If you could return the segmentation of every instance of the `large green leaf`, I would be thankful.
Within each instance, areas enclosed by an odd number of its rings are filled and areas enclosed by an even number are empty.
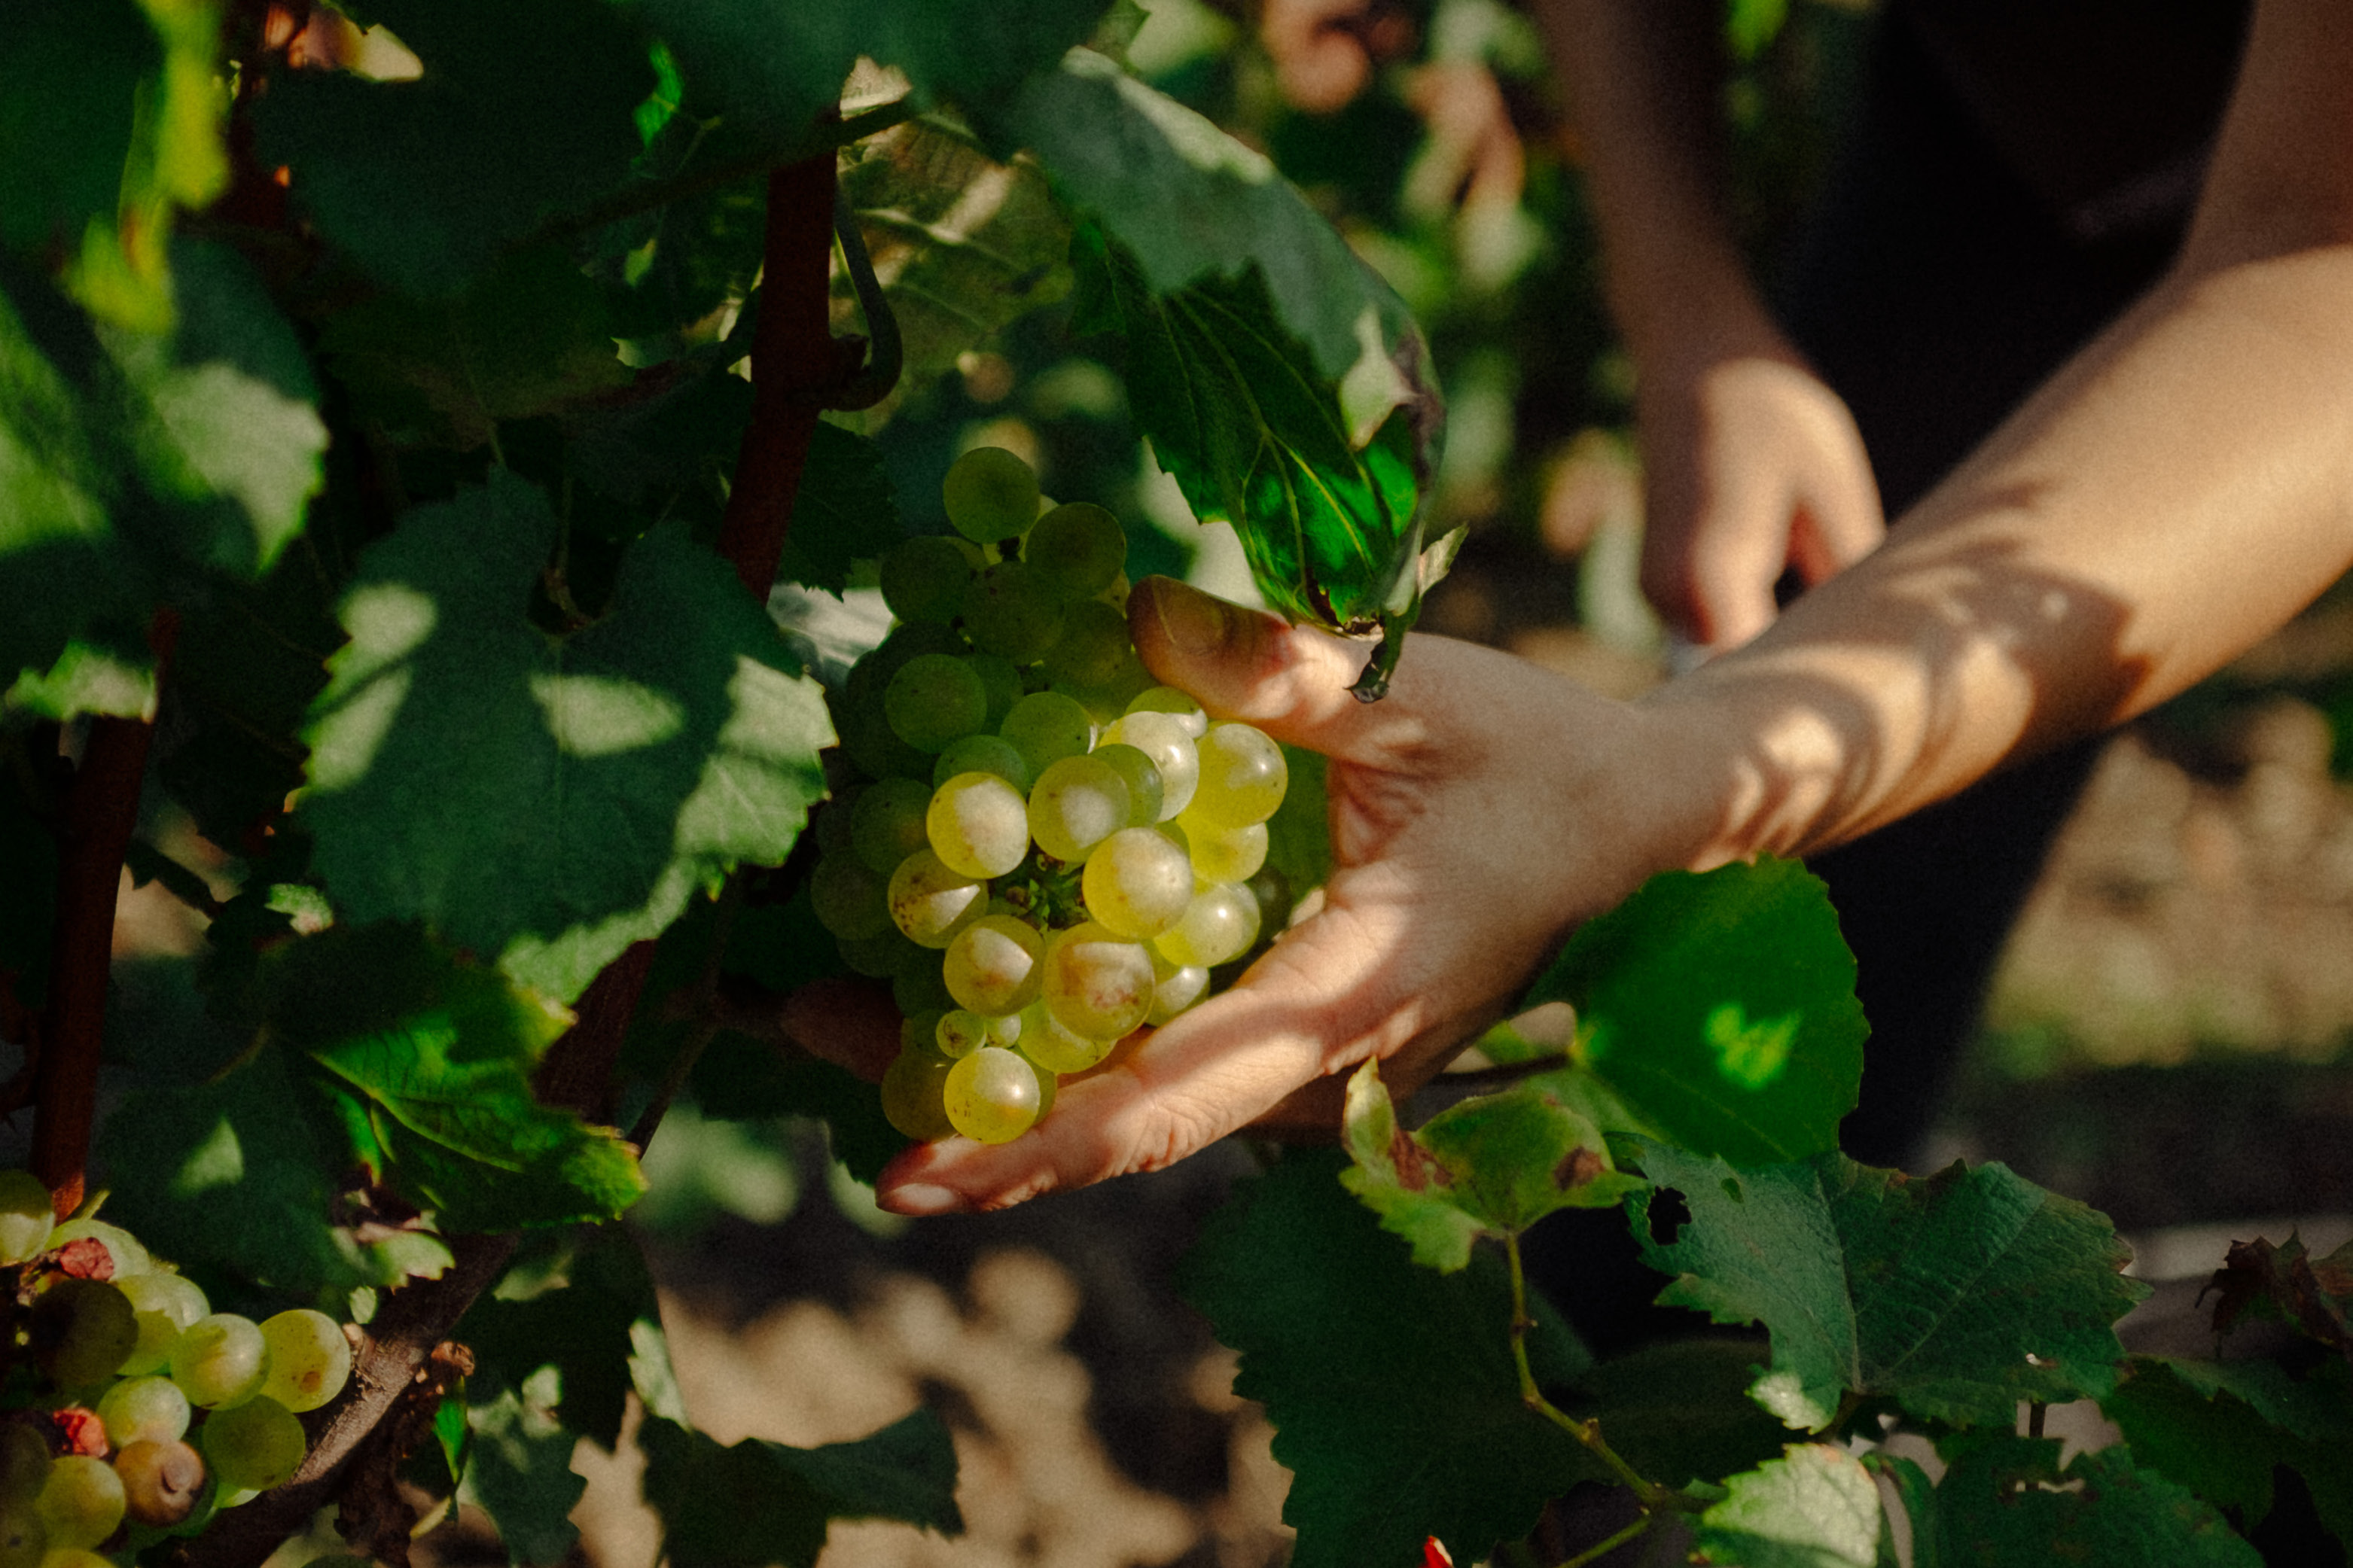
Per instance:
[[[788,147],[839,100],[852,68],[861,57],[903,72],[924,98],[944,98],[976,110],[1004,103],[1025,79],[1090,35],[1109,0],[993,0],[985,14],[973,12],[962,0],[638,0],[638,8],[676,53],[693,103],[748,128],[772,146]]]
[[[1240,533],[1258,584],[1277,609],[1325,626],[1364,632],[1388,616],[1410,616],[1420,584],[1417,432],[1404,409],[1390,414],[1360,448],[1353,438],[1337,383],[1323,374],[1278,315],[1255,268],[1232,280],[1213,275],[1164,295],[1151,290],[1134,255],[1091,226],[1074,246],[1082,287],[1074,328],[1119,335],[1124,345],[1126,383],[1134,418],[1199,518],[1231,523]]]
[[[1838,1122],[1855,1105],[1867,1027],[1854,993],[1855,968],[1821,883],[1796,863],[1768,858],[1702,874],[1667,873],[1655,877],[1618,910],[1582,927],[1528,994],[1528,1003],[1567,1001],[1579,1019],[1570,1069],[1555,1082],[1564,1099],[1597,1116],[1606,1131],[1640,1131],[1743,1166],[1778,1163],[1836,1149]]]
[[[1557,1405],[1578,1418],[1597,1418],[1609,1445],[1639,1473],[1662,1485],[1680,1486],[1694,1480],[1714,1483],[1780,1455],[1788,1435],[1786,1427],[1743,1395],[1755,1376],[1757,1346],[1747,1339],[1694,1337],[1664,1341],[1598,1363],[1577,1375],[1567,1388],[1549,1391]]]
[[[498,1230],[617,1217],[645,1188],[634,1158],[612,1130],[587,1126],[575,1114],[539,1104],[530,1077],[543,1050],[567,1027],[570,1018],[494,972],[458,962],[407,926],[338,927],[269,954],[261,982],[271,1036],[305,1053],[341,1113],[356,1154],[453,1232]]]
[[[1436,1534],[1465,1563],[1482,1560],[1496,1542],[1526,1535],[1546,1500],[1602,1472],[1583,1447],[1523,1402],[1510,1350],[1511,1288],[1501,1258],[1484,1252],[1450,1276],[1415,1267],[1407,1247],[1339,1186],[1339,1154],[1293,1152],[1267,1174],[1244,1184],[1205,1228],[1183,1271],[1184,1289],[1221,1342],[1241,1352],[1235,1392],[1263,1402],[1275,1426],[1274,1454],[1294,1475],[1283,1518],[1299,1531],[1293,1568],[1402,1568],[1420,1562],[1423,1540]],[[1548,1384],[1573,1380],[1589,1360],[1568,1329],[1539,1301],[1529,1352],[1539,1379]]]
[[[0,243],[19,247],[79,246],[88,225],[113,219],[132,142],[137,96],[142,82],[161,68],[164,55],[153,29],[133,0],[27,0],[0,9]]]
[[[780,864],[824,788],[817,752],[833,739],[816,683],[789,670],[779,635],[723,562],[668,526],[629,547],[604,618],[565,637],[540,631],[528,614],[559,527],[540,490],[500,469],[487,487],[410,513],[399,530],[367,552],[341,614],[353,640],[335,658],[310,732],[310,781],[299,817],[318,837],[316,865],[344,919],[422,919],[448,942],[491,957],[521,982],[569,999],[631,942],[656,935],[736,863]]]
[[[1905,1459],[1873,1461],[1894,1479],[1911,1521],[1915,1562],[1922,1568],[2014,1568],[2017,1564],[2063,1563],[2088,1568],[2256,1568],[2263,1559],[2211,1507],[2161,1476],[2137,1468],[2123,1447],[2078,1455],[2062,1468],[2059,1441],[2020,1437],[2006,1432],[1983,1432],[1947,1440],[1939,1447],[1950,1468],[1931,1490],[1917,1466]]]
[[[2180,1483],[2217,1507],[2234,1510],[2250,1528],[2263,1521],[2272,1509],[2276,1467],[2286,1465],[2302,1474],[2321,1518],[2340,1540],[2353,1546],[2353,1376],[2344,1361],[2328,1362],[2300,1380],[2272,1361],[2213,1363],[2136,1356],[2119,1387],[2103,1402],[2103,1411],[2122,1429],[2138,1464]]]
[[[1878,1489],[1862,1463],[1839,1447],[1818,1445],[1789,1445],[1783,1457],[1727,1480],[1727,1493],[1700,1517],[1693,1540],[1696,1561],[1741,1568],[1872,1568],[1878,1559],[1883,1524]]]
[[[469,1308],[459,1332],[476,1355],[475,1383],[491,1390],[520,1388],[541,1369],[554,1367],[561,1376],[556,1413],[566,1429],[611,1449],[617,1441],[629,1390],[633,1332],[645,1324],[659,1333],[659,1321],[652,1285],[632,1236],[620,1226],[550,1238],[535,1250],[527,1246],[498,1286]]]
[[[964,1523],[954,1499],[956,1460],[947,1430],[929,1410],[920,1410],[860,1441],[804,1449],[750,1437],[728,1447],[668,1419],[648,1420],[638,1439],[646,1453],[645,1498],[663,1519],[665,1557],[680,1568],[813,1568],[833,1519],[894,1519],[947,1534],[960,1533]]]
[[[779,579],[839,595],[848,586],[853,561],[880,555],[902,537],[898,502],[879,449],[871,441],[822,422],[817,427],[802,477],[779,570]]]
[[[2010,1424],[2019,1401],[2101,1397],[2114,1388],[2122,1352],[2112,1325],[2148,1288],[2117,1273],[2130,1255],[2104,1215],[1990,1164],[1916,1180],[1831,1155],[1748,1171],[1664,1144],[1643,1144],[1639,1163],[1655,1186],[1681,1194],[1691,1216],[1669,1240],[1651,1229],[1666,1220],[1653,1192],[1639,1193],[1630,1205],[1646,1263],[1676,1278],[1658,1299],[1708,1312],[1719,1323],[1761,1321],[1772,1334],[1773,1360],[1752,1395],[1795,1428],[1820,1429],[1834,1419],[1845,1394],[1893,1396],[1917,1415],[1962,1424]]]
[[[1542,1217],[1566,1207],[1611,1207],[1642,1183],[1615,1171],[1600,1135],[1589,1122],[1540,1087],[1525,1087],[1465,1100],[1439,1113],[1411,1134],[1400,1128],[1376,1061],[1366,1061],[1352,1077],[1347,1092],[1344,1135],[1352,1161],[1341,1182],[1379,1215],[1383,1227],[1409,1240],[1417,1264],[1451,1273],[1466,1266],[1477,1237],[1515,1237]]]
[[[338,72],[280,71],[253,110],[264,163],[290,168],[292,194],[327,237],[346,248],[376,278],[402,292],[421,296],[453,294],[489,268],[500,252],[554,217],[575,210],[623,184],[641,145],[632,111],[656,84],[645,42],[622,7],[595,0],[506,0],[493,6],[469,0],[370,0],[366,16],[389,27],[423,62],[417,79],[374,81]]]
[[[177,247],[179,328],[168,338],[89,320],[47,284],[0,270],[0,683],[12,683],[21,670],[48,672],[50,691],[119,689],[143,703],[143,686],[78,683],[52,668],[68,656],[145,662],[144,633],[153,607],[193,574],[213,569],[248,576],[265,571],[301,527],[310,496],[319,487],[326,432],[314,411],[308,366],[293,336],[242,260],[219,247]]]
[[[456,298],[432,300],[384,295],[335,312],[321,333],[321,351],[352,389],[362,410],[399,439],[470,449],[491,441],[500,421],[553,413],[628,383],[629,374],[617,357],[605,295],[558,247],[540,245],[509,255]]]

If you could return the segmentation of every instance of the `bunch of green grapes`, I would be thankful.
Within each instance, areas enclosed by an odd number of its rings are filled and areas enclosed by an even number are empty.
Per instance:
[[[1210,969],[1242,956],[1258,942],[1265,914],[1250,885],[1267,857],[1268,826],[1288,784],[1282,748],[1248,724],[1213,723],[1188,695],[1154,684],[1126,635],[1125,536],[1113,513],[1087,502],[1046,506],[1033,471],[1013,453],[984,447],[957,460],[942,489],[954,535],[905,540],[881,562],[881,591],[900,625],[851,670],[834,713],[846,752],[867,781],[844,791],[819,818],[820,858],[810,888],[817,912],[855,972],[890,980],[904,1022],[902,1051],[883,1079],[883,1109],[895,1128],[921,1141],[957,1132],[990,1143],[1017,1138],[1051,1108],[1060,1077],[1090,1068],[1140,1026],[1165,1023],[1208,994]]]
[[[323,1406],[343,1388],[352,1369],[352,1347],[342,1326],[322,1312],[299,1308],[260,1321],[212,1310],[202,1289],[156,1258],[123,1229],[90,1217],[54,1225],[49,1191],[26,1171],[0,1171],[0,1284],[14,1281],[9,1342],[13,1355],[29,1359],[41,1373],[40,1406],[0,1424],[0,1568],[96,1568],[127,1524],[164,1530],[185,1523],[202,1506],[226,1507],[289,1479],[305,1458],[308,1439],[296,1415]]]

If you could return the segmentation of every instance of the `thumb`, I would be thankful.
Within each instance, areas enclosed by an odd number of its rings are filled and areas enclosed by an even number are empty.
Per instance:
[[[1128,603],[1131,638],[1154,677],[1193,696],[1213,716],[1247,721],[1281,742],[1341,756],[1363,754],[1391,703],[1362,704],[1350,690],[1369,649],[1321,631],[1291,626],[1276,616],[1228,603],[1166,577],[1151,577],[1134,585]]]

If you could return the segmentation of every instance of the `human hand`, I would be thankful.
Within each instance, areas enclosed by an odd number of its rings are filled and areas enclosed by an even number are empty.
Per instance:
[[[1679,765],[1651,712],[1595,696],[1510,655],[1433,637],[1417,637],[1387,699],[1362,705],[1347,690],[1365,658],[1362,647],[1219,602],[1164,578],[1138,584],[1128,609],[1134,643],[1155,677],[1194,693],[1213,715],[1245,720],[1282,741],[1326,752],[1335,867],[1319,910],[1291,928],[1232,989],[1120,1047],[1092,1073],[1065,1081],[1052,1113],[1029,1133],[999,1146],[954,1137],[902,1152],[879,1182],[883,1207],[914,1215],[1006,1206],[1043,1192],[1168,1164],[1283,1105],[1285,1122],[1337,1125],[1341,1073],[1371,1056],[1385,1058],[1392,1085],[1410,1089],[1510,1004],[1573,925],[1612,906],[1662,865],[1680,864],[1711,825],[1694,786],[1704,770]]]
[[[1670,357],[1643,376],[1637,404],[1646,494],[1641,582],[1644,594],[1677,631],[1701,646],[1718,651],[1746,643],[1770,625],[1778,614],[1773,589],[1785,570],[1793,566],[1810,587],[1818,584],[1875,548],[1886,531],[1875,483],[1855,422],[1845,405],[1785,344],[1760,351]]]

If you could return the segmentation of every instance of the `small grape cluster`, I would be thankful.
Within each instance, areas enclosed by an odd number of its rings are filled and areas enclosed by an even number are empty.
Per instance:
[[[1266,915],[1250,884],[1267,858],[1270,820],[1287,790],[1287,763],[1272,739],[1243,723],[1213,723],[1188,695],[1154,683],[1129,640],[1124,613],[1126,539],[1115,516],[1089,502],[1046,506],[1030,467],[1002,448],[980,447],[956,460],[942,487],[945,510],[957,533],[904,540],[881,562],[881,590],[900,625],[852,669],[834,706],[846,752],[869,782],[840,791],[818,827],[822,853],[810,884],[816,911],[855,972],[890,980],[904,1021],[901,1052],[883,1079],[883,1110],[897,1130],[921,1141],[957,1132],[991,1144],[1017,1138],[1051,1108],[1060,1077],[1093,1067],[1139,1026],[1165,1023],[1208,994],[1210,971],[1254,946]]]
[[[288,1479],[306,1457],[307,1438],[296,1414],[322,1407],[342,1390],[352,1370],[352,1343],[332,1318],[301,1308],[261,1321],[212,1311],[201,1288],[153,1258],[126,1230],[90,1217],[54,1224],[49,1192],[26,1171],[0,1171],[0,1285],[14,1279],[8,1359],[30,1361],[40,1375],[31,1408],[0,1423],[0,1568],[106,1568],[102,1549],[129,1523],[164,1531],[185,1523],[203,1507],[227,1506]]]

